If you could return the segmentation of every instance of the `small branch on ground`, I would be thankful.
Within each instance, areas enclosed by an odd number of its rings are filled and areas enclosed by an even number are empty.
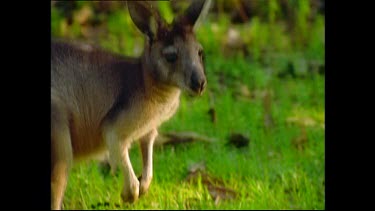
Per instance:
[[[213,138],[212,138],[198,134],[194,132],[167,132],[169,133],[165,133],[159,134],[155,141],[155,145],[163,145],[167,144],[174,145],[184,143],[188,143],[196,141],[200,141],[210,143],[215,142],[218,140]]]

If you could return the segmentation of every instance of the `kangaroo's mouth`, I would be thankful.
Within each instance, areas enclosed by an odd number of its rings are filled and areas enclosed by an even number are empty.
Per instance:
[[[184,90],[188,93],[188,95],[195,97],[198,96],[202,96],[204,92],[205,88],[199,89],[194,89],[190,87]]]
[[[205,85],[202,85],[204,86],[192,88],[191,86],[190,90],[196,94],[194,95],[197,95],[201,96],[203,93],[205,89]]]
[[[202,96],[206,88],[206,86],[207,82],[205,80],[205,82],[198,86],[196,84],[195,86],[190,83],[178,83],[178,87],[183,91],[187,93],[190,96],[194,97],[198,96]]]

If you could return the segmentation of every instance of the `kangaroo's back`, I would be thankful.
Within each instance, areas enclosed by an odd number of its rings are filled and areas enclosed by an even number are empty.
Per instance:
[[[52,42],[51,55],[51,103],[53,113],[60,112],[59,116],[63,115],[66,123],[69,127],[74,157],[78,157],[87,155],[103,149],[104,145],[101,140],[101,123],[116,105],[120,101],[131,100],[132,91],[139,90],[143,83],[142,80],[139,60],[128,58],[103,51],[103,50],[86,45],[77,45],[61,42]],[[52,127],[55,127],[56,121],[52,121]],[[125,105],[128,102],[120,102]]]

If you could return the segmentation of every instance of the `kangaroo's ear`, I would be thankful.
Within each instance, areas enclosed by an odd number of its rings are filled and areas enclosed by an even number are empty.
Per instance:
[[[163,24],[163,21],[160,16],[156,9],[152,6],[154,5],[144,2],[136,1],[127,1],[129,13],[132,20],[140,31],[145,34],[151,39],[149,40],[154,40],[157,33],[158,28]]]
[[[210,6],[211,0],[193,0],[191,4],[186,10],[183,15],[179,17],[176,21],[177,22],[184,25],[188,25],[192,27],[195,25],[202,12],[202,10],[204,10],[206,11],[202,13],[208,14],[207,13]]]

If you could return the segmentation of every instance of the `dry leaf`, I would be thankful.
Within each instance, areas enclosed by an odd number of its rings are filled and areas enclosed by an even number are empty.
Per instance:
[[[205,172],[205,168],[204,166],[203,171],[202,168],[200,168],[195,169],[195,171],[190,171],[194,169],[189,169],[189,173],[186,178],[186,182],[187,181],[190,183],[197,183],[198,181],[198,179],[200,176],[202,184],[207,185],[211,184],[214,185],[224,185],[224,183],[221,179],[210,176],[209,174]]]
[[[236,99],[247,100],[253,100],[254,98],[254,93],[250,91],[250,90],[247,85],[243,84],[239,82],[237,83],[235,83],[234,88],[233,94]]]
[[[237,197],[237,193],[232,189],[225,187],[224,182],[220,179],[211,176],[207,173],[203,171],[205,171],[205,166],[203,162],[198,163],[194,164],[188,168],[189,172],[189,173],[187,177],[186,178],[187,181],[191,183],[198,183],[200,177],[200,179],[201,183],[206,187],[209,192],[210,195],[215,202],[216,206],[220,201],[221,200],[229,200],[234,199]]]
[[[249,86],[247,86],[243,84],[242,83],[239,87],[240,92],[242,96],[249,98],[251,98],[251,93],[248,87]]]
[[[297,124],[298,125],[306,127],[307,126],[314,126],[316,125],[316,121],[313,119],[309,117],[302,117],[292,116],[294,117],[290,117],[286,119],[287,123]]]
[[[307,144],[308,140],[306,133],[305,127],[303,126],[301,126],[301,134],[297,137],[292,140],[292,144],[296,149],[301,151],[305,149],[305,145]]]
[[[237,197],[237,193],[233,190],[222,186],[218,186],[210,184],[207,187],[208,190],[211,196],[215,202],[216,206],[218,204],[220,200],[229,200],[234,199]]]
[[[229,28],[223,41],[223,51],[224,55],[229,56],[234,55],[239,52],[241,52],[246,55],[247,51],[246,53],[247,49],[245,43],[240,33],[237,29],[233,28]]]
[[[226,35],[225,39],[225,43],[226,47],[233,49],[241,49],[243,47],[244,43],[244,42],[241,36],[239,31],[238,30],[233,28],[229,28]]]
[[[188,169],[189,173],[198,172],[198,171],[203,172],[205,171],[206,167],[205,162],[198,162],[200,163],[195,163],[191,165],[190,166]]]

